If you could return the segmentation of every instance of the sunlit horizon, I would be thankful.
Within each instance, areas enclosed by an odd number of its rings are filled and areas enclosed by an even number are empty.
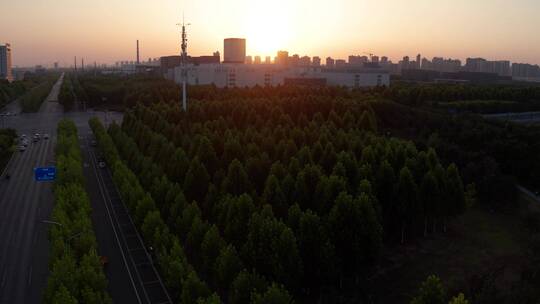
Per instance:
[[[428,58],[439,56],[464,60],[468,57],[482,57],[492,60],[509,60],[513,62],[540,63],[540,40],[536,39],[535,29],[540,28],[540,21],[535,15],[540,9],[540,2],[523,0],[513,2],[481,0],[473,2],[463,0],[453,1],[440,0],[436,1],[418,0],[404,2],[399,0],[373,1],[338,0],[330,2],[317,0],[309,1],[261,0],[151,1],[101,0],[59,1],[21,0],[1,4],[6,13],[0,21],[0,43],[8,42],[12,45],[14,66],[52,65],[56,61],[62,66],[73,65],[73,57],[84,58],[87,63],[111,63],[124,60],[135,60],[135,41],[139,38],[141,45],[141,58],[145,60],[179,53],[179,24],[183,13],[189,23],[189,53],[195,55],[209,55],[216,51],[223,53],[223,39],[229,37],[247,38],[247,54],[253,56],[274,56],[278,50],[286,50],[293,54],[346,59],[348,55],[362,55],[370,53],[388,57],[395,62],[407,55],[412,57],[419,53]]]

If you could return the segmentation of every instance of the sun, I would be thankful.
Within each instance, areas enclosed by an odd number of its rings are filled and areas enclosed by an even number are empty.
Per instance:
[[[275,1],[256,1],[252,7],[252,12],[247,16],[245,24],[246,32],[248,55],[255,56],[275,56],[278,50],[286,49],[291,36],[292,30],[288,14],[279,11],[279,6],[275,5]]]

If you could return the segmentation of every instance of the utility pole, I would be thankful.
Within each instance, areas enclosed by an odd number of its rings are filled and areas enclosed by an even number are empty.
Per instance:
[[[74,60],[74,67],[76,73],[77,71],[77,58],[75,55]]]
[[[187,111],[187,95],[186,88],[187,84],[186,83],[188,74],[187,69],[187,38],[186,25],[183,18],[182,24],[181,43],[181,64],[182,86],[182,106],[184,111]],[[189,25],[191,24],[186,24]]]

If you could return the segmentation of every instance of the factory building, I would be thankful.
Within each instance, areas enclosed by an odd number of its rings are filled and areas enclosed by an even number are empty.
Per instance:
[[[268,56],[263,63],[259,57],[246,56],[246,40],[238,38],[224,39],[224,60],[220,64],[218,56],[189,57],[187,67],[187,77],[186,81],[188,85],[214,85],[221,88],[230,87],[277,86],[287,84],[322,86],[321,85],[343,86],[353,88],[384,86],[389,86],[390,82],[389,72],[377,65],[360,64],[353,66],[346,64],[345,60],[335,60],[328,58],[326,62],[327,66],[322,66],[320,57],[314,57],[312,62],[311,57],[295,55],[291,56],[285,51],[279,51],[273,64]],[[161,58],[161,73],[165,78],[173,80],[179,84],[183,82],[182,69],[180,62],[180,56],[170,56]]]

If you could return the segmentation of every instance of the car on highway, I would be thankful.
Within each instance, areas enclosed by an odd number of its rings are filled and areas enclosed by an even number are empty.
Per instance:
[[[91,142],[91,146],[96,147],[97,145],[97,141],[96,140],[92,140]]]
[[[103,168],[102,169],[106,167],[106,163],[105,162],[101,160],[101,161],[98,162],[98,163],[99,168]]]
[[[25,138],[21,140],[21,145],[26,146],[24,147],[28,146],[29,143],[27,139]]]
[[[20,147],[19,145],[19,150],[20,152],[24,152],[26,150],[26,146],[22,145]]]
[[[43,138],[46,140],[50,139],[49,138],[49,134],[44,134]]]
[[[34,136],[33,138],[33,142],[38,142],[39,141],[39,137]]]
[[[23,139],[26,138],[26,134],[22,134],[20,137]]]

